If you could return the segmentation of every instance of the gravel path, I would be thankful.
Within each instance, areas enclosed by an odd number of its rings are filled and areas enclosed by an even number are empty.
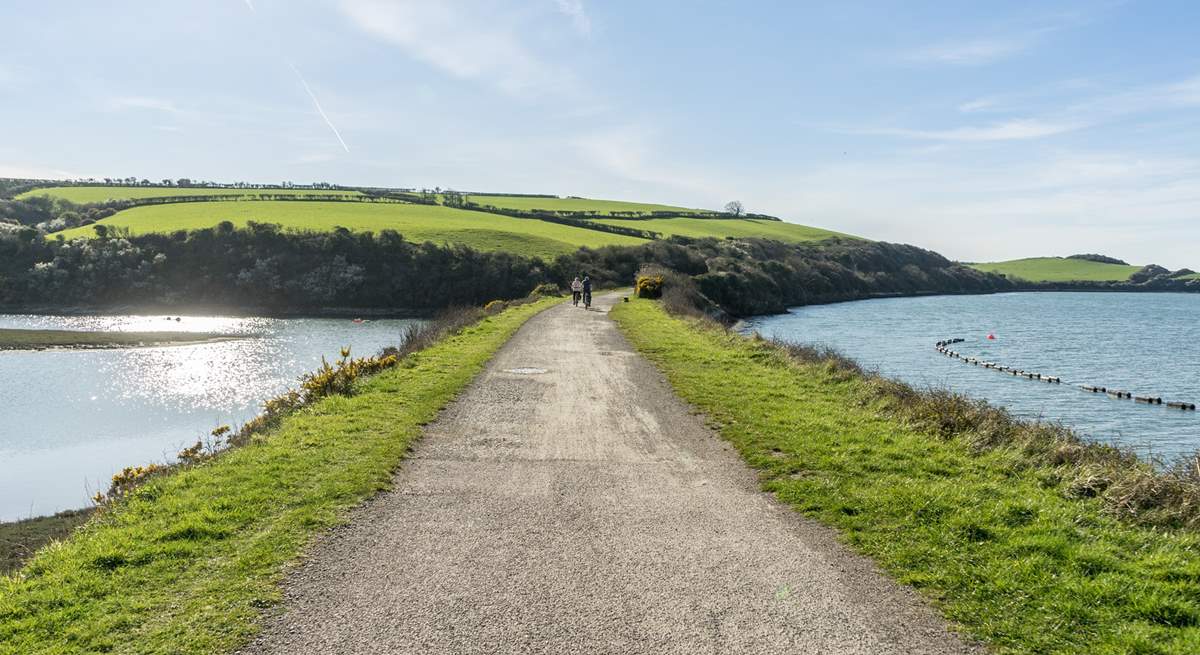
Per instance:
[[[350,523],[321,539],[287,581],[285,606],[247,653],[951,653],[976,652],[948,631],[945,622],[908,590],[884,578],[869,562],[847,551],[829,530],[798,516],[758,490],[754,474],[670,389],[654,367],[634,352],[605,313],[618,298],[609,295],[590,312],[566,305],[548,310],[525,325],[462,396],[440,416],[396,475],[394,487],[355,511]]]

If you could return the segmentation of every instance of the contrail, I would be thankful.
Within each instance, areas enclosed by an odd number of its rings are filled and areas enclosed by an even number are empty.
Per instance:
[[[319,114],[333,133],[344,150],[349,154],[350,150],[339,131],[325,112],[315,94],[297,67],[286,57],[280,54],[281,57],[296,76],[301,83],[316,109]],[[257,17],[257,11],[251,0],[245,0],[245,4],[252,13]],[[277,49],[281,49],[277,44]]]
[[[337,128],[325,113],[317,98],[296,66],[289,61],[288,65],[296,75],[311,99],[316,109],[333,133],[346,152],[349,154],[350,150]]]

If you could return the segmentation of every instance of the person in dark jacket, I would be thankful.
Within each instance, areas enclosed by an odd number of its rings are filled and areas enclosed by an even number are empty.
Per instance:
[[[585,275],[582,281],[583,293],[583,300],[585,308],[590,308],[592,300],[592,283],[589,276]]]

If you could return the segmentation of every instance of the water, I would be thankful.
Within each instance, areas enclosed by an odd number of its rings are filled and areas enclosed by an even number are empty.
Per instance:
[[[984,296],[946,296],[874,300],[798,308],[784,315],[757,318],[748,322],[748,329],[790,341],[831,346],[869,368],[919,387],[947,388],[1006,407],[1017,416],[1065,423],[1089,438],[1131,447],[1146,456],[1167,460],[1200,449],[1200,412],[1187,412],[1086,393],[1078,388],[1082,384],[1125,390],[1141,395],[1200,404],[1200,295],[1128,293],[1013,293]],[[934,342],[955,336],[967,340],[952,347],[962,355],[1062,378],[1062,385],[1050,385],[967,364],[935,352]]]
[[[295,386],[299,376],[318,367],[321,357],[336,359],[342,346],[351,345],[354,356],[372,355],[385,346],[397,344],[407,320],[379,320],[356,324],[346,319],[281,319],[210,317],[184,317],[178,322],[162,316],[111,316],[65,317],[0,315],[0,328],[215,332],[245,337],[220,343],[127,349],[0,352],[0,522],[85,506],[91,493],[105,489],[112,474],[126,466],[165,461],[219,425],[243,422],[257,414],[263,401]]]

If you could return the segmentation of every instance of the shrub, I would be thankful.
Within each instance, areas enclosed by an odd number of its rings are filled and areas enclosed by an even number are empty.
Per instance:
[[[635,287],[635,295],[640,298],[645,298],[656,299],[661,297],[663,292],[664,280],[663,275],[640,275],[636,278]]]
[[[558,285],[551,283],[543,283],[536,286],[530,294],[534,296],[543,296],[550,297],[562,295],[562,292]]]

